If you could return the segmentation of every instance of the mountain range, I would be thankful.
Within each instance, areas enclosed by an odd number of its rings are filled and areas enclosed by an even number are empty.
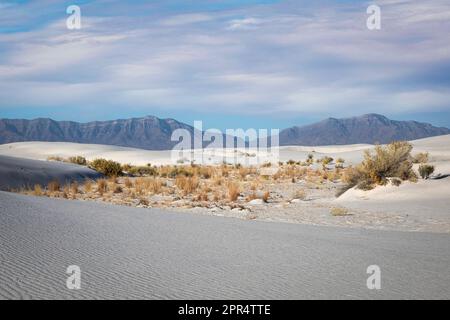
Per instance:
[[[185,129],[192,133],[195,129],[191,126],[173,119],[161,119],[151,116],[140,118],[124,119],[109,121],[100,121],[85,123],[81,123],[69,121],[57,121],[46,118],[41,118],[32,120],[16,119],[0,119],[0,144],[16,142],[33,141],[68,142],[113,145],[153,150],[169,150],[178,142],[171,142],[171,133],[177,129]],[[295,145],[310,146],[356,144],[363,143],[387,143],[397,140],[412,140],[434,136],[450,134],[450,129],[436,127],[429,124],[413,121],[395,121],[378,114],[368,114],[363,116],[343,119],[330,118],[314,124],[286,129],[280,132],[280,146]]]

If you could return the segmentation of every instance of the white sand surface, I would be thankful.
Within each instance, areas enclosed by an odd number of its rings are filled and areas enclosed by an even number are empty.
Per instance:
[[[186,214],[178,214],[152,209],[129,208],[97,203],[33,197],[0,192],[0,299],[278,299],[450,299],[450,236],[445,234],[393,232],[260,222]],[[66,270],[69,265],[78,265],[81,269],[81,290],[69,290],[66,286]],[[367,290],[367,269],[371,264],[381,267],[382,290]]]
[[[450,178],[439,180],[420,180],[416,183],[405,182],[401,186],[397,187],[392,185],[380,186],[372,190],[368,191],[359,190],[354,188],[348,191],[333,202],[349,208],[388,213],[398,213],[411,216],[417,219],[437,219],[448,222],[450,221]]]
[[[19,158],[0,155],[0,190],[7,190],[18,189],[28,187],[32,188],[37,184],[45,186],[52,181],[58,181],[61,185],[75,181],[83,181],[87,179],[95,179],[101,177],[102,175],[88,168],[71,164],[56,162],[41,161]]]

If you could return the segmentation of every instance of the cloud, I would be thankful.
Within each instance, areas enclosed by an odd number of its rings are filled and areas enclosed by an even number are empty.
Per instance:
[[[249,17],[250,18],[239,19],[235,19],[230,21],[228,26],[227,29],[230,30],[248,30],[253,29],[257,26],[264,22],[260,19]]]
[[[337,114],[350,115],[374,112],[397,114],[415,112],[450,111],[450,88],[441,84],[450,82],[444,71],[450,70],[450,44],[448,40],[450,5],[449,1],[437,0],[432,2],[388,0],[378,2],[382,9],[382,31],[369,31],[366,27],[366,8],[369,2],[349,2],[344,5],[325,5],[320,1],[288,1],[263,6],[253,5],[213,10],[167,10],[129,5],[125,9],[122,3],[109,0],[106,8],[97,2],[82,7],[83,28],[77,32],[65,29],[65,11],[43,22],[33,5],[7,7],[10,16],[33,17],[30,30],[0,33],[0,108],[65,107],[69,116],[81,106],[110,110],[141,109],[146,115],[153,110],[180,110],[186,112],[260,115]],[[45,3],[48,12],[57,12],[50,1]],[[445,74],[436,78],[430,70]]]

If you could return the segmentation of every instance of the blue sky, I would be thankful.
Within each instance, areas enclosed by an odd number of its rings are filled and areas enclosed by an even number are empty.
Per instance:
[[[49,117],[60,120],[90,121],[153,115],[173,118],[190,123],[194,120],[204,120],[207,127],[230,128],[240,127],[281,128],[308,123],[328,117],[345,117],[370,113],[382,113],[394,119],[425,121],[450,128],[450,2],[446,0],[422,1],[410,0],[342,1],[212,0],[121,1],[107,0],[60,1],[52,0],[28,1],[0,1],[0,117],[17,118]],[[375,2],[382,9],[382,29],[372,32],[366,28],[367,7]],[[82,30],[68,30],[65,25],[67,5],[81,6]]]

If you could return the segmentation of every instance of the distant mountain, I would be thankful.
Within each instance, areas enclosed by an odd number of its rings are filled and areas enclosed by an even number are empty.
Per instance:
[[[0,144],[16,142],[31,141],[68,142],[80,143],[114,145],[152,150],[170,150],[178,143],[171,141],[172,133],[177,129],[187,129],[193,137],[194,128],[188,125],[172,119],[161,119],[151,116],[140,118],[124,119],[109,121],[82,123],[65,121],[55,121],[51,119],[43,118],[31,120],[0,119]],[[280,146],[301,145],[308,146],[354,144],[363,143],[388,143],[395,140],[411,140],[441,135],[450,134],[450,130],[446,128],[438,128],[428,124],[411,121],[394,121],[378,114],[370,114],[359,117],[344,119],[335,119],[331,118],[318,123],[301,127],[295,127],[283,130],[280,134]]]
[[[395,121],[378,114],[368,114],[358,117],[340,119],[330,118],[317,123],[300,127],[295,127],[286,129],[280,132],[280,145],[285,146],[291,145],[308,146],[357,144],[365,143],[370,144],[379,143],[384,144],[399,140],[413,140],[435,136],[450,134],[450,129],[435,127],[429,124],[412,121]]]
[[[80,143],[113,145],[146,149],[153,150],[165,150],[170,149],[178,142],[171,142],[171,133],[177,129],[185,129],[192,133],[194,131],[193,127],[172,119],[161,119],[151,116],[142,118],[124,119],[120,120],[97,122],[81,123],[65,121],[55,121],[51,119],[44,118],[31,120],[22,120],[0,119],[0,144],[16,142],[31,141],[68,142]]]

